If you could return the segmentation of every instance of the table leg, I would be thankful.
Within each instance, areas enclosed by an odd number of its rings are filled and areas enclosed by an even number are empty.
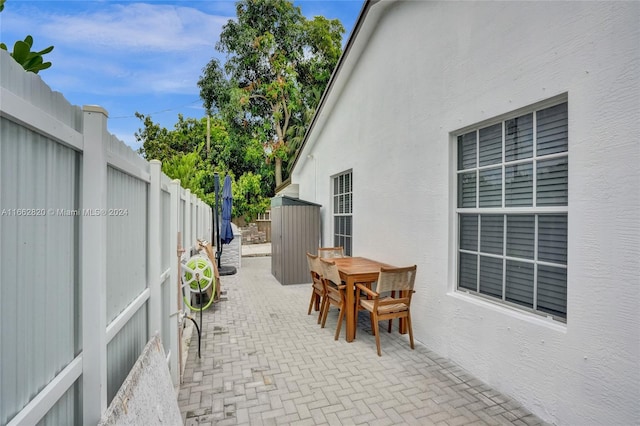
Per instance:
[[[353,341],[355,336],[355,321],[356,319],[354,311],[355,305],[354,293],[355,286],[354,282],[352,278],[348,278],[346,282],[346,289],[345,287],[346,297],[346,338],[347,342]]]

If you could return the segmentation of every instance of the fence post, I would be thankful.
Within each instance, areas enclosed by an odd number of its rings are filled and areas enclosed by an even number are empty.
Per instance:
[[[107,261],[107,164],[106,157],[107,111],[97,106],[83,106],[84,138],[82,180],[81,251],[82,315],[82,354],[83,424],[97,424],[107,407],[107,343],[106,339],[107,273],[106,269]]]
[[[212,213],[212,208],[207,203],[206,205],[206,212],[205,217],[206,225],[205,229],[207,230],[207,237],[212,245],[213,245],[214,241],[214,232],[212,220],[213,220]]]
[[[191,227],[191,238],[195,243],[201,235],[197,232],[201,230],[200,229],[199,211],[198,198],[195,194],[191,194],[191,201],[192,205],[191,210],[191,216],[193,223]]]
[[[160,277],[161,273],[161,232],[166,232],[169,230],[161,230],[160,220],[161,198],[161,162],[157,160],[150,160],[149,210],[148,249],[147,259],[148,261],[148,285],[150,290],[148,332],[149,338],[161,331],[162,321],[162,298]],[[168,342],[163,342],[164,346]]]
[[[192,217],[191,224],[191,236],[192,246],[196,245],[197,238],[199,237],[198,232],[198,217],[197,213],[198,213],[197,203],[198,199],[195,194],[191,194],[191,219]]]
[[[169,337],[170,355],[169,367],[171,372],[171,376],[174,386],[180,385],[180,369],[179,360],[181,355],[178,353],[179,349],[179,339],[178,288],[177,290],[178,282],[177,255],[179,224],[180,218],[180,180],[172,180],[169,185],[170,201],[169,231],[170,269],[170,276],[168,285],[170,286],[169,295],[169,311],[172,316],[170,323]]]
[[[184,222],[184,234],[183,241],[185,241],[185,245],[184,249],[187,254],[187,259],[191,255],[190,251],[193,245],[191,238],[191,228],[192,224],[191,215],[191,190],[186,188],[185,197],[185,202]]]

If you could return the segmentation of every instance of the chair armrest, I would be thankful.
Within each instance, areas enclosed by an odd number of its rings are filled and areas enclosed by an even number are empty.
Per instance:
[[[373,298],[378,298],[379,296],[379,294],[370,289],[364,285],[357,282],[356,287],[364,292],[369,296]]]

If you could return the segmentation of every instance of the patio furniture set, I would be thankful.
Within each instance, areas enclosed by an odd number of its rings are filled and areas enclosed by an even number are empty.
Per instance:
[[[371,329],[376,338],[377,352],[381,357],[379,321],[388,321],[387,331],[391,332],[393,319],[399,319],[399,330],[401,334],[409,333],[410,348],[414,349],[413,333],[411,323],[410,308],[417,266],[397,267],[366,258],[345,256],[343,247],[323,247],[318,249],[317,255],[306,253],[312,280],[312,292],[308,309],[309,316],[314,308],[319,312],[318,323],[324,329],[330,307],[335,306],[340,310],[334,339],[339,340],[342,322],[346,320],[346,339],[348,343],[355,339],[358,313],[361,309],[370,313]]]

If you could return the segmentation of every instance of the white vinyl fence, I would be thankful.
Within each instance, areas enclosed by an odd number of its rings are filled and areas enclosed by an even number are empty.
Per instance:
[[[0,425],[36,424],[51,425],[96,424],[121,385],[151,336],[159,332],[175,385],[179,379],[178,311],[183,307],[178,293],[177,258],[178,234],[187,257],[199,238],[210,240],[212,211],[207,205],[161,172],[161,164],[156,161],[147,162],[107,131],[107,113],[101,107],[70,105],[60,93],[52,92],[39,76],[24,72],[4,50],[0,52]]]

